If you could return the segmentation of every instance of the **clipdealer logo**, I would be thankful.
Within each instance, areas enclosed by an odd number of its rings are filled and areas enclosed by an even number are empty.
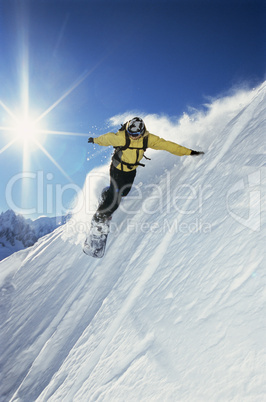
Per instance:
[[[261,227],[261,173],[259,170],[250,174],[245,178],[240,180],[227,192],[226,203],[228,212],[233,219],[238,222],[242,225],[249,229],[253,231],[259,232]],[[248,209],[248,214],[245,213]]]
[[[64,197],[67,192],[71,192],[71,194],[78,195],[81,190],[79,186],[74,183],[69,183],[64,185],[52,183],[54,177],[52,173],[43,174],[45,173],[42,171],[35,172],[25,172],[14,175],[7,184],[5,194],[6,201],[10,209],[12,209],[18,213],[25,215],[29,215],[34,213],[43,214],[50,214],[55,211],[55,215],[63,215],[69,213],[69,208],[64,203]],[[33,200],[28,196],[29,201],[27,208],[17,204],[14,195],[19,187],[31,185],[34,186]],[[29,206],[31,201],[31,207]]]

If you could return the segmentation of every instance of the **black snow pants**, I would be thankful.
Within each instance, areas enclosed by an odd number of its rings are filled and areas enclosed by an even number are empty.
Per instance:
[[[116,168],[111,163],[110,170],[110,185],[102,194],[102,199],[94,216],[96,218],[100,219],[104,219],[109,218],[118,207],[121,201],[121,198],[127,196],[133,184],[136,174],[136,169],[131,171],[127,172],[122,171]]]

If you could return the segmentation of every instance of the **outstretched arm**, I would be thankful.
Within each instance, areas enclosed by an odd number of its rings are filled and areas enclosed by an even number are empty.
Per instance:
[[[148,147],[153,149],[160,150],[164,150],[178,156],[189,155],[199,155],[204,153],[202,152],[194,151],[190,149],[175,143],[174,142],[165,140],[153,134],[149,134]]]
[[[119,135],[115,133],[111,132],[110,132],[108,133],[107,133],[95,138],[91,137],[88,140],[89,143],[92,143],[97,144],[103,146],[112,146],[116,147],[117,146],[121,146],[125,145],[124,143],[124,139]]]

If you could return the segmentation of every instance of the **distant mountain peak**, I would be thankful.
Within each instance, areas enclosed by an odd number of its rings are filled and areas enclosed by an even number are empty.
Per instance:
[[[30,219],[26,219],[21,215],[16,213],[11,209],[10,209],[0,214],[0,260],[8,256],[17,251],[34,245],[39,238],[54,231],[59,226],[66,222],[66,217],[42,217],[33,221]]]

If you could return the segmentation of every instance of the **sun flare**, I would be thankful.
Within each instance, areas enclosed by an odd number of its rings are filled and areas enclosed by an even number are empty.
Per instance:
[[[34,120],[28,117],[25,117],[18,120],[14,129],[14,132],[18,140],[28,143],[34,142],[34,141],[40,132],[40,127],[38,127]]]
[[[30,72],[32,68],[29,57],[31,53],[29,47],[29,29],[28,10],[25,9],[21,15],[21,21],[19,21],[20,42],[18,58],[19,62],[18,68],[19,74],[19,90],[17,96],[18,100],[18,104],[13,108],[7,105],[5,100],[0,99],[0,155],[9,151],[11,147],[14,147],[22,159],[22,173],[31,171],[31,163],[39,159],[34,153],[41,153],[46,156],[49,160],[65,177],[70,183],[74,183],[72,179],[63,168],[56,159],[56,149],[52,148],[51,154],[48,150],[51,143],[51,136],[62,136],[87,137],[88,133],[61,131],[57,129],[49,129],[49,114],[62,102],[71,95],[102,62],[108,57],[108,53],[92,67],[84,72],[76,78],[70,86],[68,85],[61,95],[49,106],[45,108],[43,112],[38,111],[31,109],[30,105],[37,104],[30,99]],[[42,82],[40,82],[40,94],[42,90]],[[27,194],[26,190],[23,195]],[[39,165],[41,160],[38,160]]]
[[[81,137],[88,137],[87,133],[72,132],[53,130],[48,130],[44,125],[44,118],[47,118],[48,114],[66,98],[87,78],[91,71],[87,72],[77,79],[70,88],[64,92],[64,94],[42,113],[36,116],[36,113],[31,113],[29,106],[28,75],[27,71],[24,71],[24,77],[23,82],[27,83],[22,92],[22,113],[18,115],[0,99],[0,107],[6,112],[7,116],[6,121],[7,125],[0,126],[0,134],[2,133],[7,136],[8,142],[0,150],[0,154],[2,154],[15,144],[20,144],[20,149],[22,152],[22,166],[23,172],[30,170],[30,155],[36,151],[41,151],[67,179],[69,182],[73,182],[72,178],[70,177],[44,146],[47,137],[56,135]]]

